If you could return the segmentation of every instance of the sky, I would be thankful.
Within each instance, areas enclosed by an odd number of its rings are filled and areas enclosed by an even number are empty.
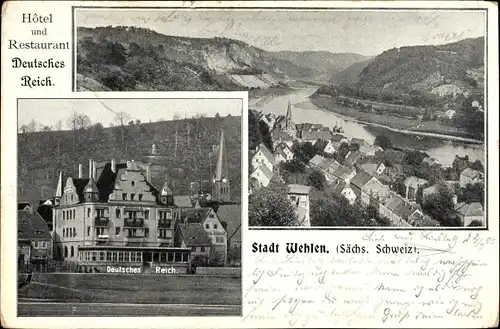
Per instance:
[[[374,56],[390,48],[415,45],[428,45],[448,43],[472,37],[485,36],[485,13],[477,11],[450,11],[422,10],[416,11],[334,10],[299,11],[283,10],[230,10],[156,9],[131,10],[123,9],[76,9],[75,20],[77,26],[93,27],[100,26],[134,26],[148,28],[164,34],[181,36],[210,38],[216,36],[240,40],[269,51],[293,50],[298,51],[328,51],[336,53],[346,52]]]
[[[134,120],[138,119],[142,122],[155,122],[161,119],[172,120],[175,114],[181,118],[190,117],[198,114],[213,117],[218,113],[222,116],[230,115],[237,116],[242,116],[242,99],[210,99],[203,99],[19,99],[18,108],[18,126],[29,123],[33,119],[42,125],[55,126],[58,120],[62,120],[63,130],[68,130],[67,121],[73,112],[87,115],[93,123],[100,122],[103,126],[107,127],[114,122],[115,113],[122,112],[128,113]]]

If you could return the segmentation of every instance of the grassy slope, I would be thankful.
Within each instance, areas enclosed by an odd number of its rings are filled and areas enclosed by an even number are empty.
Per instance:
[[[215,153],[209,161],[209,153],[219,140],[219,130],[223,129],[225,134],[228,170],[232,185],[233,199],[239,199],[241,188],[241,116],[236,117],[205,118],[137,124],[125,127],[125,144],[121,145],[121,134],[119,128],[90,128],[75,136],[75,149],[73,149],[73,133],[69,131],[41,132],[18,135],[19,185],[20,200],[36,202],[40,199],[53,197],[60,169],[66,175],[76,175],[80,162],[87,171],[88,158],[99,162],[114,159],[150,161],[145,155],[150,152],[152,143],[156,143],[157,153],[164,156],[156,161],[164,166],[172,182],[172,188],[176,194],[187,194],[189,190],[189,182],[201,179],[210,179],[210,165],[213,173],[215,166]],[[176,158],[174,156],[176,128],[178,132],[178,149]],[[187,128],[190,125],[190,136],[188,140]]]
[[[19,298],[38,298],[69,302],[132,303],[185,303],[231,305],[241,305],[241,278],[215,277],[187,276],[132,275],[96,274],[44,274],[42,279],[36,282],[34,281],[18,291]]]

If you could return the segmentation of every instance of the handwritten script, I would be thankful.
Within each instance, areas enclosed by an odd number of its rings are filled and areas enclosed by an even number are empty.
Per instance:
[[[285,323],[292,327],[323,325],[348,326],[376,325],[385,326],[422,326],[440,323],[451,326],[455,323],[481,324],[490,318],[491,301],[488,297],[488,272],[491,268],[486,257],[497,248],[497,240],[486,233],[412,232],[363,233],[360,240],[368,244],[374,241],[404,242],[418,247],[421,253],[413,255],[387,255],[365,254],[361,255],[307,254],[252,254],[254,266],[246,278],[243,294],[244,310],[242,321],[249,321],[256,325],[270,323]],[[494,259],[489,259],[493,266]]]

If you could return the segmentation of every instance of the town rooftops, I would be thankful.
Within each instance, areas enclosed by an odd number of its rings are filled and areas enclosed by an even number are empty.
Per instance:
[[[43,240],[52,239],[47,223],[43,219],[38,212],[34,211],[24,210],[18,210],[18,239],[33,240],[39,239]]]
[[[317,131],[304,131],[306,130],[302,131],[302,139],[306,141],[315,141],[321,139],[325,140],[329,140],[333,137],[330,131],[325,131],[321,130]]]
[[[221,222],[225,222],[227,224],[226,228],[227,236],[228,240],[237,241],[241,241],[241,207],[238,203],[234,205],[219,205],[217,212],[218,217]]]
[[[351,180],[351,184],[355,186],[360,189],[361,189],[374,177],[369,174],[361,170],[356,173],[356,174]]]
[[[482,173],[481,172],[470,168],[467,168],[463,170],[462,171],[460,174],[469,178],[473,179],[477,177],[481,177],[482,175]]]
[[[186,221],[189,223],[202,223],[208,215],[212,209],[213,208],[207,207],[198,207],[200,208],[188,209],[182,209],[181,214],[182,220]]]
[[[178,229],[181,233],[184,241],[187,247],[205,246],[209,246],[211,245],[209,236],[200,223],[191,223],[187,225],[181,223],[178,225]]]
[[[289,194],[295,194],[304,195],[308,195],[310,191],[311,187],[310,186],[295,184],[289,184],[288,186],[289,190]]]
[[[384,185],[376,179],[373,179],[368,182],[362,189],[367,192],[380,197],[384,197],[387,196],[390,192],[390,190],[388,186]]]
[[[483,206],[478,202],[469,203],[461,202],[462,203],[458,203],[455,207],[455,211],[461,215],[464,216],[484,216]]]

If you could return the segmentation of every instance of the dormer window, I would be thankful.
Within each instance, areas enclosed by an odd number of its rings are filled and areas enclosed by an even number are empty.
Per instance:
[[[123,200],[127,200],[127,193],[123,193],[122,196]]]

